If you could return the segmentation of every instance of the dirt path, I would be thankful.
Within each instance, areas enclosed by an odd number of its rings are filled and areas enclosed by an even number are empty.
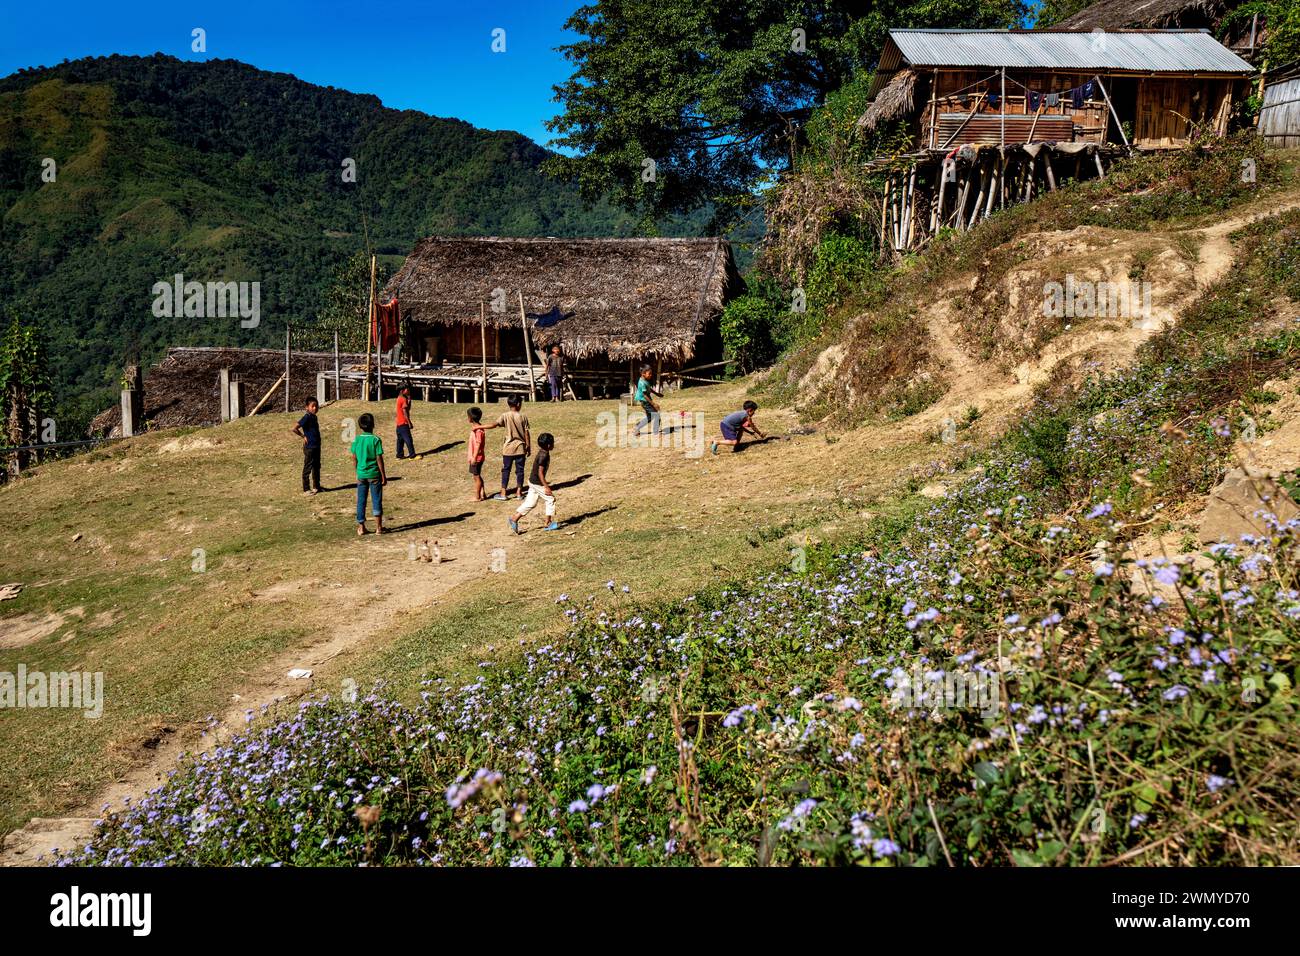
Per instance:
[[[67,816],[35,819],[6,837],[0,851],[0,865],[31,865],[55,847],[67,849],[88,837],[103,805],[134,799],[158,785],[182,753],[209,746],[246,726],[246,714],[312,695],[342,690],[318,673],[340,657],[363,650],[393,634],[412,629],[454,590],[490,575],[490,554],[499,548],[509,563],[526,564],[537,535],[513,536],[504,527],[505,513],[515,505],[462,506],[463,483],[442,496],[449,522],[350,542],[337,556],[313,565],[311,577],[280,581],[247,592],[250,600],[311,607],[314,638],[277,654],[250,673],[233,675],[227,686],[230,701],[205,739],[196,724],[162,730],[147,756]],[[1055,337],[1038,356],[1009,373],[973,358],[959,342],[958,321],[946,299],[923,315],[950,390],[937,404],[899,424],[858,429],[830,443],[815,435],[797,438],[794,447],[701,461],[659,449],[636,449],[600,456],[589,477],[561,492],[563,515],[591,515],[641,505],[648,489],[655,489],[659,505],[695,497],[698,521],[725,520],[735,488],[754,489],[787,509],[856,492],[894,480],[921,453],[939,424],[973,405],[986,412],[984,429],[996,428],[1059,364],[1085,355],[1111,368],[1130,361],[1138,346],[1158,330],[1130,322],[1097,320]],[[1229,234],[1257,216],[1300,207],[1300,196],[1254,204],[1232,218],[1194,231],[1202,239],[1194,272],[1198,290],[1221,278],[1233,263]],[[449,560],[439,565],[407,562],[409,548],[426,540],[440,542]],[[716,409],[739,404],[743,386],[709,390]],[[336,520],[350,505],[323,495],[316,516]],[[789,413],[766,413],[765,428],[779,433],[796,423]],[[701,475],[711,472],[725,483],[716,493],[701,498]],[[604,518],[565,532],[599,540]],[[205,446],[194,442],[187,450],[159,449],[178,455],[203,455]],[[288,677],[293,669],[314,671],[310,680]]]
[[[137,799],[161,783],[183,753],[200,752],[246,727],[248,714],[325,693],[338,695],[343,689],[331,664],[416,628],[452,592],[492,574],[492,564],[502,556],[507,566],[526,567],[540,538],[541,506],[526,519],[528,530],[522,537],[510,533],[504,520],[518,502],[473,504],[466,499],[467,480],[452,488],[432,485],[438,508],[447,513],[436,525],[410,528],[390,519],[396,533],[344,539],[334,557],[313,557],[311,577],[285,580],[246,590],[240,598],[260,603],[282,603],[300,618],[306,607],[314,638],[279,653],[250,673],[233,675],[227,685],[230,701],[205,736],[199,723],[160,729],[131,767],[67,816],[34,819],[6,836],[0,849],[0,865],[33,865],[57,847],[65,850],[87,840],[103,807]],[[678,448],[626,448],[598,454],[600,461],[571,485],[563,479],[574,467],[569,463],[556,487],[562,521],[638,504],[651,487],[668,496],[699,496],[699,471],[726,469],[729,481],[773,489],[773,494],[793,500],[818,493],[807,488],[776,490],[799,463],[776,449],[764,448],[745,454],[692,460]],[[337,521],[352,511],[350,492],[310,498],[317,519]],[[595,539],[613,526],[600,517],[552,534]],[[410,548],[437,541],[445,560],[438,564],[409,561]],[[711,402],[738,406],[743,385],[711,390]],[[728,494],[720,493],[698,507],[705,520],[727,509]],[[787,413],[768,412],[766,430],[781,432],[795,423]],[[463,472],[463,448],[455,448],[455,461],[439,461],[438,466]],[[211,447],[193,441],[183,453],[202,456]],[[414,488],[395,483],[391,495],[413,496]],[[292,670],[313,671],[311,678],[289,677]],[[174,442],[159,451],[178,455]],[[495,481],[484,474],[489,494]],[[275,508],[289,510],[289,502],[277,502]],[[544,408],[528,413],[541,419]]]
[[[943,371],[948,392],[930,408],[908,419],[900,427],[928,431],[937,430],[945,419],[959,421],[965,409],[976,406],[989,420],[1000,421],[1016,411],[1062,364],[1087,362],[1100,369],[1115,369],[1131,362],[1139,347],[1164,327],[1163,323],[1099,319],[1083,322],[1051,339],[1040,352],[1008,373],[971,355],[959,342],[959,315],[955,315],[952,297],[942,297],[921,318],[928,326],[933,356]],[[1198,293],[1224,277],[1235,259],[1230,234],[1261,217],[1275,215],[1300,207],[1300,196],[1268,197],[1248,205],[1229,218],[1209,226],[1191,228],[1164,236],[1172,249],[1174,235],[1195,235],[1200,241],[1197,260],[1191,269],[1196,283],[1186,294],[1158,304],[1169,317],[1176,317]],[[1150,241],[1145,234],[1137,233],[1106,250],[1106,255],[1113,258],[1128,255],[1132,246]]]

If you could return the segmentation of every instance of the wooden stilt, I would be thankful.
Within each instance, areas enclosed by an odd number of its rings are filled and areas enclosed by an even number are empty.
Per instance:
[[[530,401],[536,401],[536,387],[535,376],[533,372],[533,358],[530,337],[521,289],[518,293],[521,318],[521,325],[523,330],[529,378],[529,395]]]
[[[944,174],[944,164],[941,160],[938,167],[937,199],[931,210],[930,221],[930,234],[936,233],[942,220],[942,213],[946,188],[946,180]]]
[[[909,213],[904,244],[904,248],[910,248],[912,244],[916,217],[916,187],[917,169],[914,163],[910,172],[909,192],[911,196]]]
[[[488,374],[487,369],[486,344],[486,313],[485,304],[481,299],[480,304],[481,355],[483,404],[487,403]]]
[[[880,233],[880,248],[881,258],[884,258],[885,249],[887,241],[887,223],[890,192],[892,184],[892,175],[886,181],[882,202]]]

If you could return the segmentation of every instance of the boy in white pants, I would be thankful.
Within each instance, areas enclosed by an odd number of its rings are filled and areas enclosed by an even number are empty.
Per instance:
[[[555,444],[554,436],[549,433],[543,433],[538,438],[539,453],[534,457],[528,485],[527,495],[514,516],[508,519],[508,524],[513,533],[520,534],[519,523],[536,505],[540,497],[545,505],[545,515],[550,520],[542,530],[547,531],[559,531],[559,524],[554,520],[555,510],[555,499],[549,483],[550,454]]]

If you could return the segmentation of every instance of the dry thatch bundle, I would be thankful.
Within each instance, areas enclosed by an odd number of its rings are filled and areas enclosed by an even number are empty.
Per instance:
[[[870,104],[858,122],[859,128],[871,131],[875,129],[880,122],[887,122],[906,117],[914,111],[918,76],[914,70],[905,68],[897,73]]]
[[[1092,29],[1114,30],[1146,28],[1150,29],[1183,27],[1188,28],[1212,27],[1228,12],[1239,4],[1239,0],[1100,0],[1065,19],[1049,29],[1087,30]]]
[[[642,360],[653,356],[684,362],[694,354],[695,341],[742,286],[729,243],[721,239],[594,239],[430,237],[421,241],[383,290],[382,300],[397,296],[404,321],[430,325],[479,324],[480,302],[487,305],[487,322],[499,328],[518,328],[520,291],[535,345],[544,349],[558,343],[573,360],[606,352],[613,361]]]
[[[177,347],[169,349],[163,361],[148,371],[144,381],[144,416],[152,428],[216,425],[220,423],[219,373],[225,367],[244,382],[245,412],[249,412],[285,371],[284,352],[276,349],[206,348]],[[309,398],[315,397],[317,372],[335,370],[333,353],[292,352],[290,367],[290,397],[292,409],[301,409]],[[121,407],[117,404],[94,417],[90,429],[93,434],[118,435],[121,422]],[[283,385],[279,387],[262,412],[282,411],[284,407]],[[367,361],[365,356],[344,354],[339,357],[344,368]],[[343,382],[344,397],[360,387],[357,383]]]

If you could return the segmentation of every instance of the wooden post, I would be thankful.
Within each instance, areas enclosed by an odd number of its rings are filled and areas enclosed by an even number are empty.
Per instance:
[[[518,289],[518,296],[521,318],[521,325],[523,330],[529,379],[529,391],[530,401],[536,401],[536,384],[533,369],[533,358],[530,337],[522,295],[522,291]]]
[[[957,138],[970,120],[978,111],[986,94],[982,91],[976,95],[974,104],[971,111],[966,117],[941,148],[946,150]]]
[[[982,217],[987,219],[993,210],[997,193],[1001,186],[1001,180],[1000,149],[998,157],[991,158],[990,165],[990,183],[986,206]]]
[[[1056,191],[1057,186],[1053,166],[1051,160],[1051,151],[1049,147],[1045,147],[1043,154],[1048,185],[1051,192]]]
[[[280,376],[276,381],[253,408],[247,417],[252,417],[257,415],[279,386],[284,381],[287,393],[288,379],[284,376]]]
[[[883,261],[886,242],[886,231],[888,207],[892,182],[892,175],[887,179],[884,193],[882,199],[882,207],[880,231],[880,242],[881,258]]]
[[[285,384],[285,412],[290,412],[290,369],[291,347],[291,324],[286,329],[285,364],[284,382]]]
[[[1001,110],[1000,121],[1000,146],[1004,146],[1006,141],[1005,137],[1006,99],[1006,68],[1002,66],[1001,73],[1001,82],[1000,105]]]
[[[219,388],[220,410],[221,422],[224,423],[231,421],[230,404],[230,368],[223,368],[219,370]]]
[[[372,357],[371,346],[375,337],[375,319],[373,294],[374,286],[373,277],[374,261],[372,256],[372,280],[370,288],[368,310],[368,326],[366,354],[366,369],[363,387],[363,400],[369,401],[371,394],[371,361]]]
[[[936,234],[943,221],[942,215],[946,189],[945,164],[941,159],[938,169],[939,182],[936,203],[931,211],[930,230],[931,234]]]
[[[121,413],[121,437],[126,438],[134,437],[137,424],[135,420],[133,394],[131,389],[122,389],[120,397]]]
[[[229,384],[229,397],[230,415],[232,421],[244,417],[244,383],[237,378],[232,378]]]
[[[1123,142],[1126,147],[1130,145],[1126,135],[1123,130],[1120,120],[1106,89],[1100,79],[1099,75],[1095,75],[1094,79],[1102,93],[1109,108],[1111,114],[1115,121]],[[1103,143],[1106,137],[1103,134]]]
[[[913,164],[910,175],[909,191],[911,195],[910,213],[908,218],[904,243],[904,248],[910,248],[912,242],[914,230],[914,225],[916,217],[916,188],[917,166]]]
[[[930,126],[929,147],[934,148],[937,136],[937,94],[938,70],[936,67],[933,72],[931,96],[931,113]]]
[[[488,379],[486,349],[486,335],[485,304],[481,299],[480,304],[481,355],[482,365],[482,396],[481,401],[486,405],[488,397]]]
[[[375,399],[382,402],[382,371],[381,332],[378,322],[378,303],[376,291],[376,274],[377,258],[372,254],[371,261],[371,274],[370,297],[372,312],[372,322],[374,329],[374,333],[376,360],[376,388]]]
[[[334,390],[334,400],[338,402],[341,398],[340,375],[341,369],[340,365],[339,346],[339,340],[338,333],[334,332],[334,360],[335,372],[334,381],[335,385]]]

